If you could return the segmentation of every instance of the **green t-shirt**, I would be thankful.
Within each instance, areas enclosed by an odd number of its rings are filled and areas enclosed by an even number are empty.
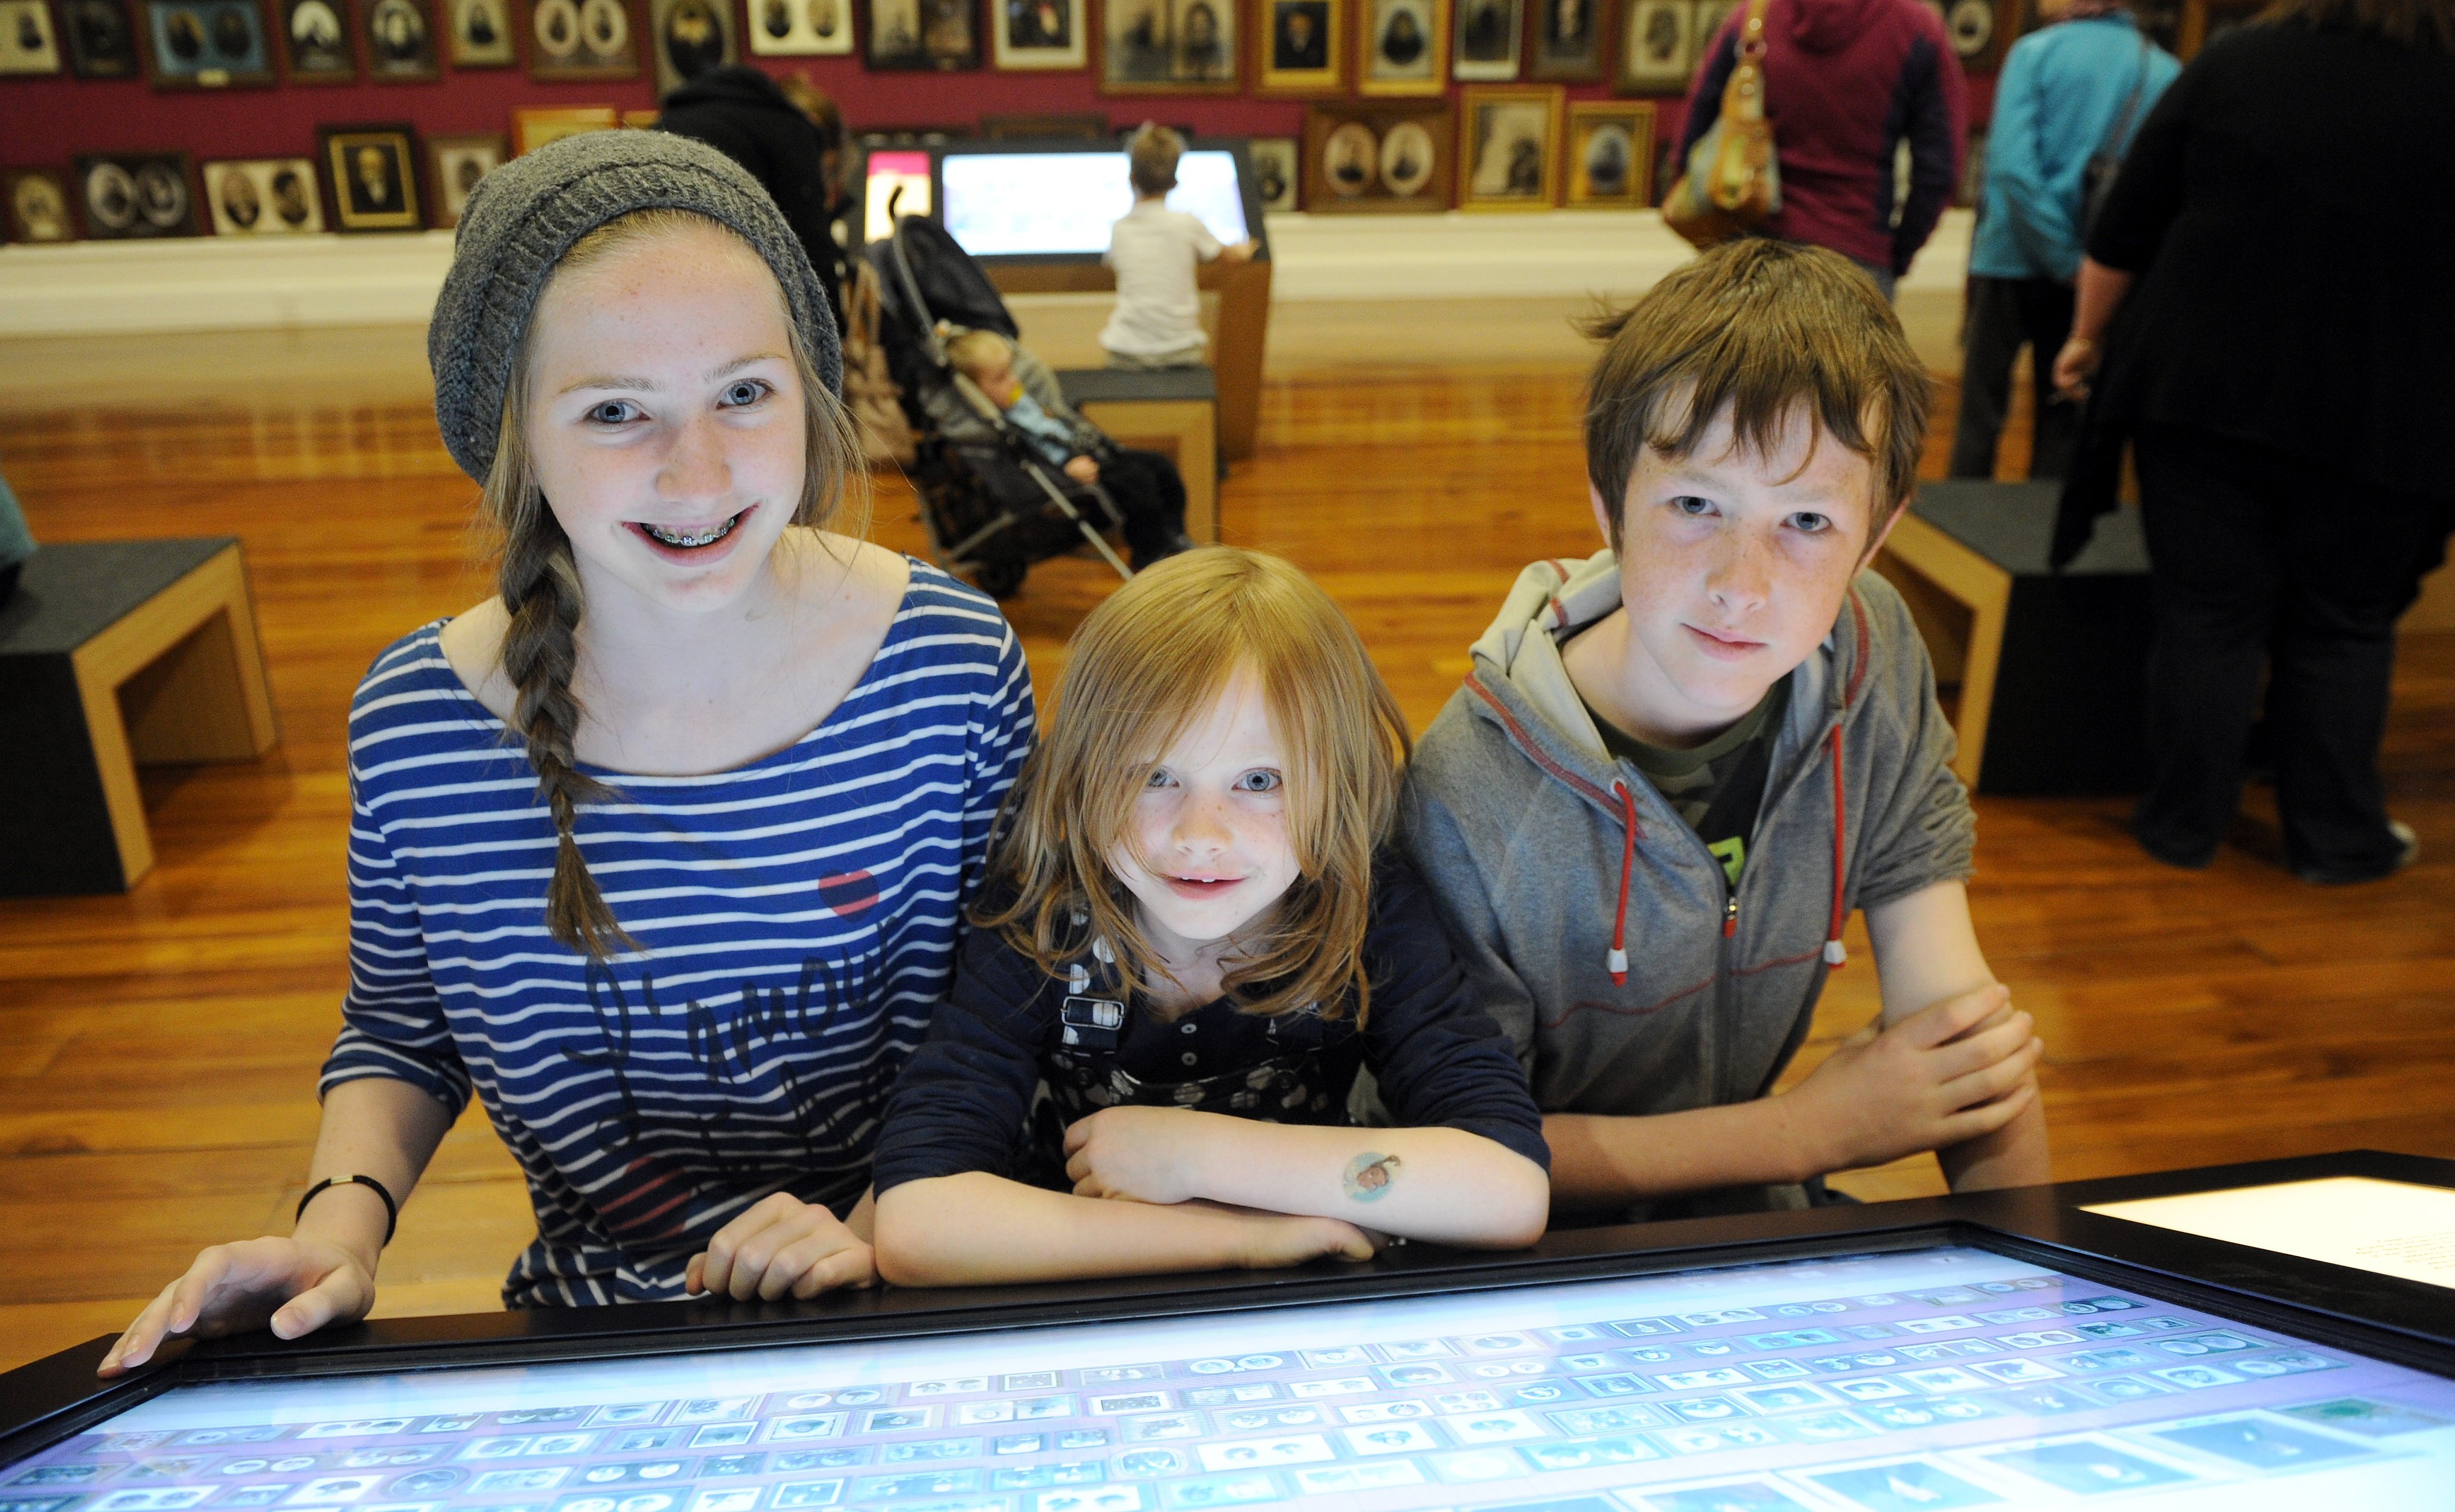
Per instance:
[[[1586,708],[1609,752],[1637,767],[1720,862],[1735,890],[1747,863],[1747,845],[1759,812],[1769,772],[1771,750],[1788,703],[1790,678],[1775,682],[1755,709],[1705,744],[1691,749],[1670,749],[1644,742],[1617,728],[1588,704]]]

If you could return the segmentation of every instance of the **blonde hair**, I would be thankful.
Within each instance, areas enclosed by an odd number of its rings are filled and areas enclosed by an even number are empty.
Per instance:
[[[945,342],[945,349],[949,362],[959,371],[968,375],[975,375],[1002,361],[1012,362],[1014,346],[998,333],[983,330],[964,330]]]
[[[1162,197],[1176,187],[1176,171],[1186,145],[1182,136],[1171,129],[1146,120],[1128,141],[1129,180],[1136,192],[1146,197]]]
[[[1072,639],[1065,679],[1049,726],[1007,798],[975,924],[997,931],[1045,973],[1058,975],[1096,938],[1108,941],[1122,983],[1134,985],[1166,969],[1136,923],[1132,897],[1111,871],[1106,857],[1133,840],[1132,813],[1156,763],[1175,740],[1203,718],[1241,669],[1256,676],[1285,756],[1288,831],[1299,874],[1256,938],[1231,962],[1223,985],[1241,1011],[1269,1017],[1315,1005],[1331,1018],[1351,987],[1360,1023],[1370,1004],[1361,950],[1370,917],[1373,855],[1390,835],[1409,736],[1403,716],[1352,626],[1316,584],[1281,557],[1218,545],[1183,554],[1142,572],[1088,615]]]
[[[578,769],[574,752],[584,711],[571,686],[577,659],[576,633],[586,608],[571,545],[536,478],[527,437],[528,391],[537,327],[534,316],[516,352],[505,392],[498,444],[480,495],[480,518],[500,534],[498,588],[510,619],[501,647],[502,669],[517,692],[508,729],[522,739],[558,833],[557,857],[546,896],[545,923],[553,938],[598,958],[638,945],[620,927],[589,872],[576,837],[578,804],[610,798],[610,788]],[[785,323],[804,400],[806,474],[792,523],[815,528],[845,521],[856,534],[865,527],[865,474],[853,465],[862,454],[845,411],[819,375],[801,331],[787,311]],[[640,240],[695,227],[725,228],[691,212],[659,207],[619,216],[580,237],[557,264],[556,278]]]

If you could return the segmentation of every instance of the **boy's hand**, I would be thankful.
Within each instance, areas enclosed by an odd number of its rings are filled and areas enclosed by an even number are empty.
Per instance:
[[[1065,464],[1063,470],[1067,476],[1082,484],[1096,484],[1100,476],[1100,470],[1095,459],[1086,454],[1074,456]]]
[[[183,1276],[170,1284],[142,1310],[97,1367],[100,1377],[114,1377],[147,1362],[166,1338],[210,1339],[269,1326],[277,1338],[295,1339],[329,1324],[354,1322],[367,1316],[375,1292],[370,1268],[361,1258],[338,1244],[271,1236],[205,1249]]]
[[[873,1249],[823,1206],[804,1202],[787,1193],[778,1191],[729,1221],[710,1241],[707,1250],[690,1260],[685,1278],[686,1295],[728,1295],[738,1300],[811,1299],[831,1288],[866,1288],[876,1281]]]
[[[1956,1145],[2003,1127],[2037,1096],[2034,1069],[2042,1050],[2030,1015],[2010,1009],[2008,989],[1993,984],[1916,1013],[1879,1031],[1873,1025],[1844,1041],[1801,1084],[1782,1097],[1796,1118],[1796,1133],[1816,1174],[1877,1165],[1908,1155]]]
[[[1338,1220],[1251,1213],[1251,1231],[1238,1260],[1242,1268],[1258,1269],[1285,1268],[1326,1258],[1353,1261],[1370,1260],[1387,1241],[1385,1237]]]
[[[1073,1123],[1065,1131],[1066,1176],[1075,1182],[1075,1196],[1126,1200],[1163,1205],[1179,1203],[1200,1196],[1192,1182],[1196,1153],[1207,1142],[1233,1138],[1240,1120],[1176,1108],[1121,1106],[1102,1110]]]

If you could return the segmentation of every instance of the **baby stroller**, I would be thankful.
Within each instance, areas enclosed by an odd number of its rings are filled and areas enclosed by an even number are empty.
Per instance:
[[[1125,579],[1133,575],[1101,533],[1123,526],[1124,514],[1099,484],[1082,484],[1050,466],[1021,433],[993,412],[980,416],[993,442],[950,439],[942,434],[930,411],[960,386],[969,389],[949,362],[944,338],[955,327],[992,332],[1014,342],[1019,328],[983,271],[943,228],[921,215],[897,216],[892,239],[867,250],[881,289],[879,340],[916,437],[915,461],[907,468],[938,561],[948,569],[968,573],[990,596],[1004,600],[1020,590],[1030,565],[1087,543]]]

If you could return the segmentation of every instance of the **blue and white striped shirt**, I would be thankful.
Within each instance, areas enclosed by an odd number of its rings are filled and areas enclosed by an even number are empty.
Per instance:
[[[736,770],[701,776],[643,776],[591,770],[616,796],[581,810],[578,833],[593,877],[641,952],[595,964],[546,935],[542,902],[558,842],[524,753],[447,665],[436,622],[387,648],[356,693],[350,721],[352,979],[322,1090],[363,1077],[390,1077],[421,1087],[457,1113],[474,1089],[528,1177],[540,1232],[504,1283],[508,1305],[567,1304],[679,1297],[688,1258],[740,1211],[778,1189],[845,1214],[864,1190],[885,1095],[947,986],[994,816],[1032,743],[1036,720],[1027,671],[1016,638],[993,602],[918,561],[894,622],[864,675],[822,724],[788,748]]]

